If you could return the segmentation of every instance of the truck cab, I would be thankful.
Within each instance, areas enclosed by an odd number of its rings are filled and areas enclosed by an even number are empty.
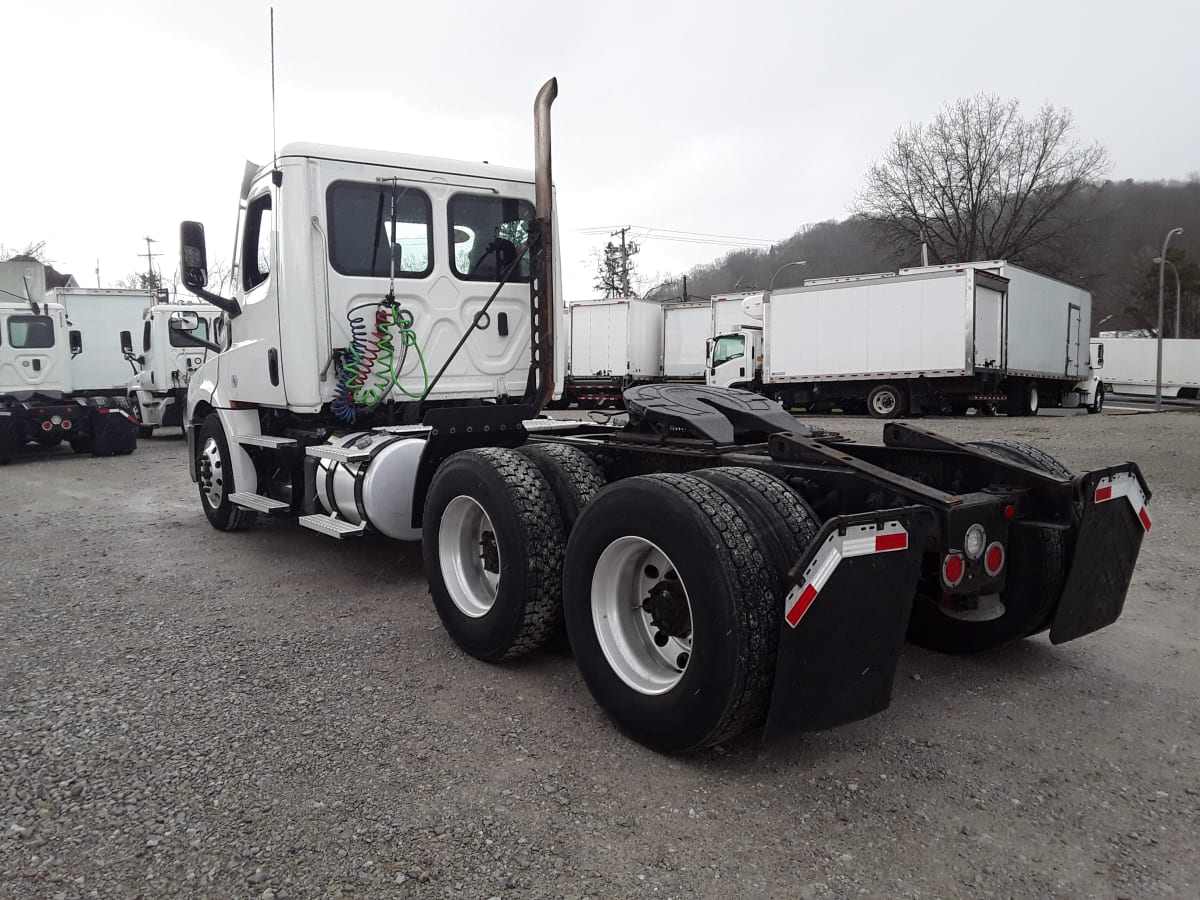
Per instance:
[[[28,303],[0,301],[0,395],[19,396],[40,395],[58,397],[71,391],[71,340],[65,310],[60,304]]]
[[[157,428],[164,426],[183,426],[187,387],[193,374],[205,361],[212,351],[205,347],[197,345],[195,339],[213,342],[217,337],[219,310],[207,303],[157,303],[145,309],[139,336],[140,347],[135,354],[132,335],[126,332],[121,333],[122,349],[136,371],[128,386],[128,400],[140,423],[139,436],[148,437]],[[170,326],[191,315],[195,315],[195,327],[189,330]]]
[[[761,384],[762,348],[762,329],[746,327],[739,330],[718,335],[708,342],[706,384],[715,387],[741,387],[753,389]]]

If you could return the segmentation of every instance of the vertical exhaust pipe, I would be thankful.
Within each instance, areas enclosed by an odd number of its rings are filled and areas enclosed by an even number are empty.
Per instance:
[[[554,317],[556,298],[555,271],[556,249],[554,245],[554,206],[552,168],[551,107],[558,94],[557,78],[551,78],[540,89],[534,102],[535,134],[535,205],[536,229],[538,236],[536,278],[539,283],[533,310],[535,320],[531,325],[531,348],[535,356],[537,375],[536,391],[530,391],[535,409],[539,413],[551,399],[555,385],[555,350]]]

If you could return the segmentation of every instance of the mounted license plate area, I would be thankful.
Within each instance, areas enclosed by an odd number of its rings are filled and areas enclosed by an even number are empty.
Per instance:
[[[774,687],[766,727],[768,738],[783,733],[824,729],[872,715],[888,707],[897,663],[904,639],[932,517],[930,509],[914,506],[828,519],[789,574],[794,586],[784,601]]]

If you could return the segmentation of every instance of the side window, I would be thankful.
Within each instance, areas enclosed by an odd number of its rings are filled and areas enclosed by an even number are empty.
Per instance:
[[[20,349],[41,349],[53,347],[55,342],[53,322],[49,316],[33,315],[16,315],[9,318],[7,327],[9,343],[12,347]]]
[[[724,336],[717,338],[716,347],[713,354],[712,364],[715,366],[743,356],[744,352],[744,338],[738,335]]]
[[[208,340],[208,320],[199,316],[197,327],[188,333],[203,340]],[[169,341],[172,347],[187,347],[194,348],[194,345],[186,342],[183,338],[181,332],[176,330],[169,330]]]
[[[243,289],[247,291],[251,290],[266,281],[270,272],[271,256],[270,240],[271,232],[271,197],[268,192],[251,201],[247,208],[242,248]]]
[[[327,190],[327,215],[329,226],[330,264],[341,275],[376,277],[388,277],[390,270],[389,252],[393,214],[395,219],[395,273],[398,278],[421,278],[432,272],[432,206],[429,197],[418,189],[405,185],[334,182]]]
[[[143,343],[143,352],[149,352],[151,348],[151,339],[152,325],[151,320],[147,319],[144,323],[142,345]]]
[[[532,205],[526,201],[513,198],[459,194],[451,198],[449,205],[450,232],[453,251],[453,270],[459,278],[472,281],[498,282],[526,242],[534,213]],[[530,273],[530,260],[527,254],[509,278],[510,282],[528,282]]]

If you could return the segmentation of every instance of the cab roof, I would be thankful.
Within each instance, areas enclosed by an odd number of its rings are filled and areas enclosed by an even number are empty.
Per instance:
[[[482,162],[472,162],[414,155],[305,142],[296,142],[285,145],[279,152],[279,158],[309,158],[378,166],[393,169],[407,169],[423,173],[429,173],[531,184],[534,184],[534,172],[529,170],[497,166]]]

